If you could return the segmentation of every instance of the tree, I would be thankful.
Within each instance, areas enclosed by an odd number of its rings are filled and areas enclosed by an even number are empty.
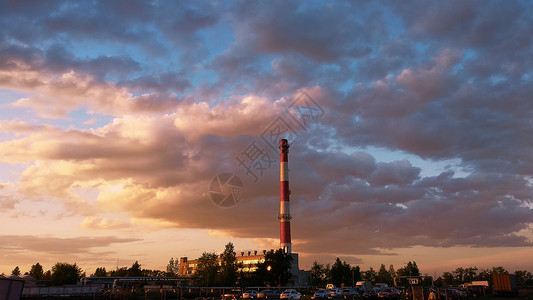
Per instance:
[[[143,271],[142,273],[141,265],[137,262],[139,261],[135,261],[132,265],[132,267],[127,270],[127,276],[130,277],[139,277],[143,276]]]
[[[236,255],[234,245],[230,242],[226,244],[224,252],[220,255],[221,263],[221,283],[225,286],[231,286],[235,285],[237,278],[237,274],[238,268]]]
[[[346,261],[342,261],[337,257],[334,263],[331,267],[330,275],[331,279],[331,282],[337,286],[341,286],[343,284],[350,284],[351,286],[352,280],[352,275],[350,265],[345,262]]]
[[[126,267],[120,267],[122,268],[118,268],[115,270],[110,271],[110,276],[113,277],[124,277],[128,276],[128,268]]]
[[[467,267],[469,268],[465,268],[465,282],[469,282],[474,281],[477,276],[477,274],[478,268],[476,267]]]
[[[363,280],[362,279],[362,276],[361,271],[359,266],[356,266],[351,268],[352,274],[352,283]]]
[[[523,287],[530,285],[533,283],[533,277],[531,273],[525,270],[518,270],[514,272],[514,273],[516,280],[518,286]]]
[[[443,284],[445,287],[454,285],[454,275],[450,272],[444,272],[442,277],[443,283]]]
[[[291,269],[293,257],[282,249],[268,251],[265,255],[265,261],[259,264],[255,274],[256,279],[264,284],[286,285],[292,277]]]
[[[20,268],[17,266],[12,270],[11,276],[12,275],[20,276],[21,274]]]
[[[167,276],[167,273],[163,271],[159,270],[157,270],[143,269],[142,272],[143,276],[150,277],[163,277]]]
[[[49,281],[53,280],[52,279],[52,274],[50,270],[47,270],[44,274],[44,278],[42,279]]]
[[[397,270],[397,274],[400,276],[420,276],[420,273],[418,268],[416,262],[412,261],[414,262],[409,261],[406,265],[405,267],[400,268]]]
[[[453,273],[455,277],[455,282],[464,283],[465,281],[464,282],[465,273],[465,269],[461,267],[460,267],[453,271]]]
[[[326,281],[327,278],[326,269],[324,265],[320,264],[316,261],[314,261],[312,268],[311,266],[310,275],[310,285],[313,286],[325,286],[327,282]]]
[[[363,274],[363,276],[364,280],[368,281],[375,282],[377,275],[376,271],[371,267],[370,266],[369,270],[365,271]]]
[[[42,280],[44,277],[44,271],[42,266],[38,263],[35,263],[37,264],[32,265],[30,270],[29,275],[37,279],[38,280]]]
[[[478,272],[477,279],[483,281],[487,281],[491,282],[492,280],[492,274],[490,270],[486,269],[482,269],[479,273]]]
[[[166,269],[166,276],[173,277],[178,276],[179,274],[179,268],[180,268],[178,259],[174,260],[172,257],[169,261],[169,262]]]
[[[391,264],[389,267],[388,271],[389,275],[392,280],[392,283],[394,283],[394,281],[397,276],[397,274],[395,270],[393,265]]]
[[[107,273],[105,267],[97,267],[94,274],[95,277],[107,277]]]
[[[52,285],[57,286],[68,284],[76,284],[81,276],[82,271],[75,263],[73,264],[58,262],[52,268],[52,273],[51,275]]]
[[[219,256],[215,253],[210,253],[204,252],[201,257],[197,261],[196,273],[195,275],[197,283],[201,285],[206,286],[212,285],[216,283],[217,276],[219,269],[219,265],[217,260]]]
[[[388,270],[386,268],[384,264],[381,264],[377,274],[377,280],[382,283],[386,283],[391,286],[393,285],[393,279],[390,274]]]
[[[492,275],[497,274],[509,274],[509,272],[502,267],[500,266],[496,267],[493,267],[492,271]]]

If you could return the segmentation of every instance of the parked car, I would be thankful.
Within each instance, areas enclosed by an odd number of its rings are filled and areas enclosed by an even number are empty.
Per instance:
[[[277,290],[268,290],[268,289],[262,291],[257,294],[257,298],[264,299],[279,299],[280,297],[280,292]]]
[[[241,290],[234,289],[225,292],[222,297],[225,300],[231,300],[240,299],[241,297]]]
[[[371,290],[366,290],[363,294],[363,298],[365,298],[367,300],[373,300],[377,299],[377,293],[375,289],[369,289]]]
[[[314,299],[328,299],[331,295],[330,296],[330,291],[325,289],[318,289],[311,298]]]
[[[344,287],[341,292],[342,296],[353,296],[358,295],[358,292],[354,289],[350,287]]]
[[[331,297],[341,297],[342,295],[342,290],[337,288],[334,288],[329,290],[330,292]]]
[[[244,292],[242,296],[243,299],[253,299],[257,298],[258,292],[254,290],[248,290]]]
[[[287,300],[301,299],[301,294],[295,290],[293,289],[288,289],[284,291],[280,295],[280,299],[289,299]]]
[[[399,300],[400,296],[400,292],[397,290],[393,288],[385,287],[378,293],[378,298],[394,299],[398,299]]]

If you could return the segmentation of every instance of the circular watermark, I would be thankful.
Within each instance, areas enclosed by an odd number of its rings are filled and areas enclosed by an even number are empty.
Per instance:
[[[221,173],[214,177],[211,181],[209,188],[209,196],[212,202],[217,206],[227,208],[235,206],[240,202],[244,193],[244,185],[241,179],[236,175],[232,173]]]

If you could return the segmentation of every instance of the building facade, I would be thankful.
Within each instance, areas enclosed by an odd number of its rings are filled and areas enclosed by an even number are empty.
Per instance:
[[[239,266],[238,272],[255,272],[259,264],[265,262],[265,250],[260,254],[256,251],[239,252],[241,254],[236,256],[236,262]],[[291,281],[292,285],[299,286],[305,286],[309,284],[309,272],[300,270],[299,269],[298,253],[290,253],[293,259],[291,265],[292,280]],[[198,259],[190,260],[186,257],[181,257],[180,259],[179,276],[187,277],[191,277],[195,274],[198,262]],[[221,266],[221,260],[219,257],[218,262]]]
[[[265,261],[265,255],[266,251],[264,249],[261,254],[258,254],[258,251],[254,251],[242,252],[236,256],[236,263],[240,265],[238,271],[247,272],[252,272],[256,271],[258,264],[259,264]],[[197,259],[191,260],[186,257],[180,257],[180,276],[193,276],[195,273],[198,261]],[[219,257],[218,262],[221,266],[221,260]]]

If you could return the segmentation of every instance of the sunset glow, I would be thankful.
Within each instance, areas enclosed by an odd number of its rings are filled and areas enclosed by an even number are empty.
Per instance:
[[[241,1],[1,1],[0,6],[0,230],[0,273],[8,274],[18,265],[24,274],[38,261],[47,271],[57,262],[77,263],[82,269],[129,267],[137,260],[144,268],[164,270],[170,258],[197,258],[204,252],[221,252],[229,241],[240,251],[279,248],[279,138],[290,140],[290,202],[292,251],[300,254],[300,269],[309,269],[313,262],[330,263],[337,257],[364,270],[416,261],[421,272],[432,275],[462,267],[519,269],[533,271],[533,73],[532,4],[518,1],[409,1],[405,2]],[[235,174],[244,185],[227,184],[215,192],[211,182],[222,173]],[[211,199],[213,192],[236,197],[231,206]],[[275,136],[275,128],[285,128],[285,132]]]

